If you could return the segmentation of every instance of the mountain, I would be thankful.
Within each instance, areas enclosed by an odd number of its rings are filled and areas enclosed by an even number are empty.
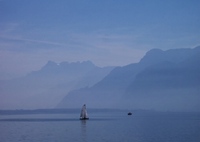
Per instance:
[[[134,109],[147,109],[164,110],[199,111],[200,109],[199,100],[200,102],[200,65],[199,67],[200,59],[200,47],[197,47],[193,49],[172,49],[165,51],[158,49],[153,49],[146,53],[139,63],[132,64],[122,67],[117,67],[110,72],[104,79],[97,83],[93,86],[89,88],[84,88],[76,90],[69,92],[63,100],[59,103],[58,107],[77,107],[84,103],[91,107],[104,108],[117,108],[115,107]]]
[[[65,95],[67,93],[71,90],[80,88],[85,87],[89,87],[93,85],[99,81],[107,75],[114,67],[105,67],[101,68],[96,66],[90,61],[67,63],[69,62],[62,62],[58,64],[50,60],[46,65],[39,70],[38,71],[34,71],[28,74],[24,77],[19,78],[0,82],[0,109],[25,108],[50,108],[55,107],[56,104],[60,102]]]
[[[152,109],[157,108],[165,110],[175,110],[188,111],[192,110],[195,111],[199,111],[200,105],[199,106],[200,97],[199,92],[200,94],[200,65],[199,67],[200,59],[200,51],[194,50],[193,54],[185,59],[175,62],[164,61],[157,64],[152,65],[148,67],[138,74],[137,75],[134,80],[129,86],[126,91],[125,95],[123,97],[126,101],[131,107],[144,108],[148,108]]]

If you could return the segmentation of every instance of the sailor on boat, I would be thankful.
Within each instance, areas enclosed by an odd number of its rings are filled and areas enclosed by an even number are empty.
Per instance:
[[[81,111],[80,116],[80,120],[88,120],[89,119],[86,108],[86,104],[84,104]]]

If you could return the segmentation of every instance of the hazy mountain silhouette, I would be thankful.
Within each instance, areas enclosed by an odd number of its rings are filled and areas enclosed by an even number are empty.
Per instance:
[[[200,106],[198,102],[200,101],[200,73],[199,75],[200,69],[199,65],[200,61],[200,52],[199,48],[196,48],[190,51],[186,54],[191,54],[191,56],[185,56],[185,59],[181,57],[173,62],[173,60],[167,61],[163,61],[157,64],[152,65],[148,67],[137,75],[133,82],[129,86],[126,91],[125,95],[123,96],[126,101],[131,107],[135,107],[140,108],[140,107],[152,109],[157,108],[166,110],[170,109],[171,110],[187,110],[185,111],[192,110],[199,110]],[[174,57],[170,56],[168,57],[171,59]],[[177,51],[177,57],[179,55]],[[176,55],[170,54],[174,56]],[[193,51],[193,53],[190,52]]]
[[[70,90],[76,89],[88,86],[89,87],[93,85],[99,81],[109,73],[114,67],[106,67],[102,68],[95,66],[92,62],[88,61],[82,62],[74,62],[70,63],[66,62],[62,62],[58,64],[50,60],[46,65],[39,70],[38,71],[34,71],[24,77],[19,78],[0,82],[0,108],[48,108],[55,107],[62,99]]]
[[[153,49],[146,53],[139,63],[132,64],[122,67],[118,67],[114,69],[102,80],[93,86],[89,88],[84,88],[77,90],[71,91],[61,102],[57,107],[77,107],[83,103],[87,103],[91,107],[100,107],[104,108],[109,107],[134,108],[150,109],[165,110],[183,110],[187,111],[192,110],[199,111],[200,109],[199,100],[200,102],[200,65],[200,47],[197,47],[193,49],[173,49],[165,51],[157,49]]]

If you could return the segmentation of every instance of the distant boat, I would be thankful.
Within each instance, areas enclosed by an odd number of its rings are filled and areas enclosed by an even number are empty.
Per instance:
[[[88,120],[89,119],[86,108],[86,104],[84,104],[81,110],[80,116],[80,120]]]
[[[129,111],[128,115],[132,115],[131,111],[130,113]]]

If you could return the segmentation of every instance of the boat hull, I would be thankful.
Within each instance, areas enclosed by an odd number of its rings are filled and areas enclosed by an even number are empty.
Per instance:
[[[89,118],[80,118],[80,120],[89,120]]]
[[[126,115],[132,115],[132,113],[130,112]]]

